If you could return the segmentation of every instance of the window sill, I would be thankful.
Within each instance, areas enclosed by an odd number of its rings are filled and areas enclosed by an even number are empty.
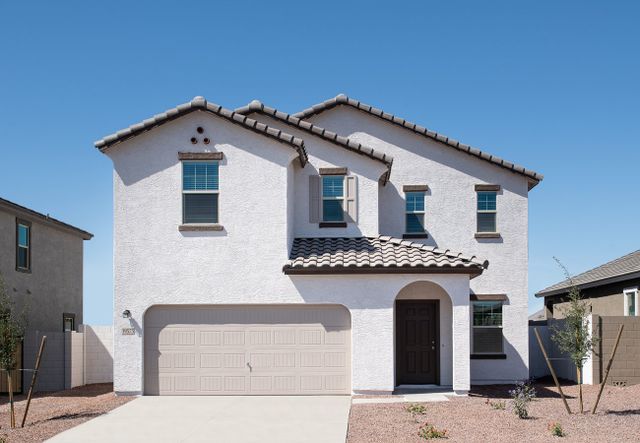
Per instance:
[[[428,238],[428,234],[426,233],[406,233],[408,234],[403,234],[402,238],[405,239],[424,239]]]
[[[501,353],[503,354],[471,354],[470,357],[471,359],[484,360],[502,360],[506,359],[506,354]]]
[[[31,269],[17,267],[14,269],[18,272],[24,273],[31,274]]]
[[[319,224],[319,228],[345,228],[347,227],[347,223],[345,222],[320,222]]]
[[[497,232],[477,232],[479,233],[475,233],[475,238],[478,239],[486,239],[501,238],[501,234]]]
[[[216,231],[223,231],[224,227],[219,224],[182,224],[177,227],[180,232],[195,232]]]

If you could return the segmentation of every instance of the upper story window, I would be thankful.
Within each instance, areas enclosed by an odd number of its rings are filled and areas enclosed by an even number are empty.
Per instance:
[[[348,175],[347,168],[341,167],[333,167],[331,168],[319,168],[320,175],[309,175],[309,223],[319,223],[319,228],[346,228],[348,223],[357,223],[357,196],[356,175]]]
[[[425,225],[424,221],[425,213],[425,192],[420,191],[418,192],[405,192],[406,205],[405,224],[405,232],[408,234],[417,234],[425,232]]]
[[[503,306],[502,301],[478,301],[472,303],[473,309],[473,354],[499,354],[503,353],[503,334],[502,327],[503,315],[502,310]]]
[[[16,224],[16,269],[20,271],[31,271],[31,223],[17,219]]]
[[[638,312],[638,288],[631,289],[624,289],[624,316],[640,316],[640,312]]]
[[[322,177],[322,221],[327,222],[343,222],[345,219],[344,208],[345,192],[344,185],[345,179],[344,175],[326,175]]]
[[[497,198],[497,191],[483,191],[477,191],[477,233],[493,233],[497,232],[497,206],[496,202]]]
[[[183,224],[218,224],[219,170],[219,165],[217,161],[182,161],[183,181],[183,185],[182,189],[183,199]]]

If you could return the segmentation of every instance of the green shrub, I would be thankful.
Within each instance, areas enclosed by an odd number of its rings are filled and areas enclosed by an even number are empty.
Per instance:
[[[563,429],[559,422],[550,422],[548,428],[552,435],[558,437],[562,437],[566,436],[566,434]]]
[[[426,409],[425,405],[413,403],[415,404],[410,404],[405,407],[405,410],[413,415],[421,415],[425,414],[426,410]]]
[[[485,403],[486,404],[490,405],[493,409],[500,410],[505,410],[506,408],[506,401],[502,401],[500,400],[496,401],[492,401],[488,399],[487,399]]]
[[[528,381],[526,382],[522,381],[515,384],[515,389],[508,391],[512,397],[513,408],[514,412],[519,418],[524,419],[528,418],[528,405],[536,396],[535,390]]]
[[[437,439],[444,439],[448,438],[447,435],[447,430],[441,430],[437,429],[433,424],[426,423],[419,428],[418,434],[419,438],[426,440]]]

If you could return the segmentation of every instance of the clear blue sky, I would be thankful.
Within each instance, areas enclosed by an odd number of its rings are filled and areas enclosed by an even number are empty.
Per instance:
[[[547,179],[530,193],[530,312],[541,306],[532,293],[563,278],[551,256],[558,255],[574,273],[640,248],[639,216],[640,116],[640,2],[539,1],[469,2],[448,1],[400,2],[264,2],[99,2],[2,2],[0,15],[0,196],[59,218],[96,234],[93,240],[85,243],[85,323],[110,324],[112,308],[112,163],[92,147],[94,140],[199,95],[231,108],[256,98],[288,112],[296,111],[342,92],[544,174]]]

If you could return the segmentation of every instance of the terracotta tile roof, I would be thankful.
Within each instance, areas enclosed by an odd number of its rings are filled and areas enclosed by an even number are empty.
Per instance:
[[[592,287],[609,283],[611,279],[622,279],[626,276],[633,277],[634,274],[640,274],[640,249],[624,256],[582,273],[572,278],[573,283],[580,288],[585,286]],[[537,297],[566,293],[571,286],[571,281],[567,279],[544,289],[536,293]]]
[[[299,112],[292,115],[301,119],[306,119],[311,116],[340,105],[346,105],[375,116],[404,128],[442,143],[448,146],[519,174],[526,176],[529,180],[529,189],[531,189],[541,181],[543,180],[543,175],[507,161],[487,153],[477,148],[470,146],[428,129],[405,120],[392,114],[390,114],[342,94]]]
[[[92,238],[93,234],[49,216],[20,205],[4,199],[0,197],[0,209],[4,209],[22,216],[26,219],[32,218],[41,222],[61,229],[79,236],[84,240],[88,240]]]
[[[296,238],[293,243],[289,259],[282,270],[287,274],[295,274],[320,273],[331,274],[343,272],[354,273],[432,273],[455,272],[471,274],[476,276],[482,273],[489,265],[488,261],[482,261],[474,257],[467,257],[449,250],[442,250],[418,243],[385,236],[372,237],[340,238]]]
[[[254,100],[247,105],[236,109],[235,112],[245,115],[254,112],[269,116],[329,141],[343,148],[368,157],[381,162],[387,166],[387,171],[382,181],[385,183],[388,181],[393,161],[393,157],[381,152],[375,150],[360,143],[327,130],[314,124],[273,108],[266,106],[258,100]]]
[[[209,102],[201,96],[196,96],[189,102],[180,105],[107,136],[95,142],[94,146],[102,151],[111,146],[138,135],[153,128],[194,111],[200,111],[209,112],[226,119],[247,129],[261,134],[291,146],[298,151],[302,165],[306,164],[307,158],[303,140],[280,130],[266,125],[239,113],[222,107],[214,103]]]

